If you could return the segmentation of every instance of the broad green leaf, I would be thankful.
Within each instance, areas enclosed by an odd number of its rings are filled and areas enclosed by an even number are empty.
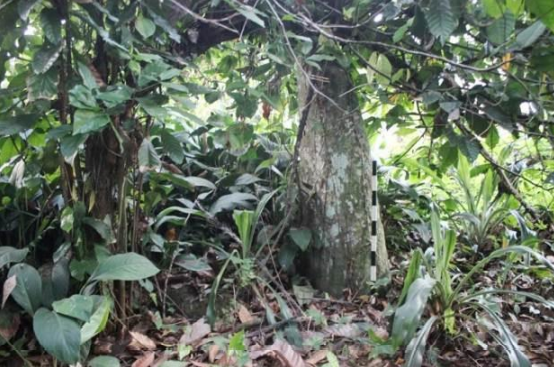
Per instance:
[[[494,18],[500,18],[504,12],[505,8],[505,0],[481,0],[483,8],[488,15]]]
[[[457,27],[458,21],[452,9],[450,0],[431,0],[428,7],[425,11],[425,17],[431,34],[440,39],[443,44]]]
[[[78,134],[76,135],[69,135],[62,138],[60,142],[60,151],[62,155],[66,161],[71,162],[78,151],[81,145],[84,144],[88,137],[88,134]]]
[[[60,300],[66,297],[69,291],[71,277],[69,267],[69,260],[65,258],[62,258],[55,263],[50,270],[42,268],[40,273],[42,282],[42,305],[46,307],[50,307],[54,301]]]
[[[371,66],[370,71],[367,76],[370,83],[374,78],[380,85],[387,86],[389,85],[391,78],[392,70],[392,66],[390,62],[386,56],[380,53],[374,52],[370,57],[368,61]]]
[[[80,331],[81,345],[87,342],[104,330],[108,322],[110,313],[112,309],[113,304],[112,300],[108,297],[102,296],[91,296],[94,301],[93,313],[89,321],[85,323],[82,327]]]
[[[28,248],[21,249],[17,249],[12,247],[6,246],[0,246],[0,269],[4,267],[5,265],[9,265],[13,263],[18,263],[24,260],[28,253],[29,252]]]
[[[32,315],[41,306],[42,292],[42,280],[37,270],[28,264],[23,263],[15,265],[11,268],[7,277],[16,276],[16,285],[10,296],[27,312]]]
[[[144,279],[156,275],[160,270],[149,260],[143,256],[135,253],[127,253],[125,254],[118,254],[109,257],[100,263],[91,277],[90,281],[111,281],[115,280],[134,281]]]
[[[40,22],[42,29],[43,33],[50,42],[55,45],[61,43],[62,37],[61,26],[62,26],[60,18],[57,9],[48,8],[44,8],[40,15]]]
[[[108,108],[113,108],[120,104],[124,103],[131,99],[133,90],[129,87],[125,85],[114,85],[108,87],[103,91],[97,94],[97,98],[103,101]]]
[[[251,201],[254,201],[258,199],[254,195],[247,193],[233,193],[226,195],[222,196],[211,206],[210,211],[210,215],[215,215],[223,211],[227,210],[231,210],[238,207],[251,207]]]
[[[539,18],[550,30],[554,32],[554,3],[550,0],[526,0],[526,4],[530,12]]]
[[[504,44],[509,38],[512,34],[515,28],[515,18],[511,11],[506,11],[503,16],[493,21],[492,24],[487,27],[486,31],[488,40],[493,44],[498,45]]]
[[[139,149],[138,155],[139,167],[140,172],[146,172],[158,168],[161,164],[160,159],[156,151],[149,138],[144,138]]]
[[[146,2],[142,2],[142,5],[148,9],[148,13],[153,21],[157,25],[165,31],[167,32],[170,38],[179,44],[181,43],[181,37],[178,31],[168,22],[164,16],[160,15],[150,6]]]
[[[175,163],[180,164],[184,161],[184,150],[179,140],[173,136],[173,134],[167,130],[162,130],[161,135],[162,144],[165,151]]]
[[[167,98],[160,95],[152,95],[147,97],[136,98],[139,103],[139,105],[146,113],[155,118],[162,119],[167,116],[168,110],[162,106],[167,102]]]
[[[155,33],[156,27],[154,23],[150,19],[146,18],[145,18],[142,14],[137,17],[135,24],[136,29],[142,37],[146,39],[150,37]]]
[[[63,44],[61,43],[57,45],[50,45],[46,44],[39,50],[34,54],[32,62],[32,67],[35,74],[42,74],[49,70],[58,58],[63,48]]]
[[[405,362],[404,367],[419,367],[422,365],[425,352],[425,348],[427,340],[433,325],[437,320],[437,316],[434,316],[429,319],[414,338],[410,342],[406,349]]]
[[[79,295],[74,295],[69,298],[64,299],[54,302],[53,302],[52,306],[55,312],[59,314],[67,316],[86,322],[88,322],[92,314],[93,310],[94,302],[93,298],[89,296]]]
[[[87,110],[88,109],[97,109],[98,105],[95,98],[90,89],[82,85],[77,85],[69,91],[70,104],[75,107]]]
[[[306,251],[312,239],[312,231],[306,228],[291,228],[289,231],[289,235],[290,237],[293,241],[302,251]]]
[[[244,330],[241,331],[236,333],[232,335],[229,341],[229,350],[236,351],[245,351],[246,349],[244,342],[245,335]]]
[[[515,41],[515,48],[518,50],[526,48],[534,44],[544,33],[546,29],[545,25],[542,22],[538,21],[525,29],[518,34]]]
[[[30,129],[34,126],[38,119],[38,115],[32,114],[22,114],[24,115],[10,116],[0,116],[0,135],[14,135],[24,131]]]
[[[410,287],[408,293],[405,303],[396,310],[393,323],[392,334],[393,342],[399,346],[411,340],[417,329],[422,315],[426,307],[428,298],[436,283],[434,279],[428,276],[424,278],[419,278],[414,281]]]
[[[52,69],[42,74],[33,74],[28,77],[26,81],[27,85],[27,97],[30,102],[43,99],[50,100],[57,96],[58,91],[57,87],[58,81],[58,75],[57,70]]]
[[[74,321],[64,316],[60,315],[45,308],[40,308],[33,317],[33,328],[35,336],[42,347],[50,354],[55,357],[63,363],[72,364],[77,363],[80,358],[80,329],[78,324]]]
[[[73,130],[73,135],[82,134],[87,134],[100,131],[101,130],[110,123],[110,119],[108,115],[102,112],[89,110],[84,110],[80,109],[75,112]]]
[[[118,359],[114,357],[110,356],[97,356],[88,362],[88,367],[120,367],[120,363]]]
[[[89,89],[94,89],[98,87],[98,85],[95,78],[90,69],[88,66],[80,62],[77,63],[77,68],[85,86]]]

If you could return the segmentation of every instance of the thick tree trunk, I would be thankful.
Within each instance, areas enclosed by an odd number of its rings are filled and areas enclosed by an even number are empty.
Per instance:
[[[361,125],[361,115],[355,93],[349,92],[352,87],[348,73],[338,65],[330,63],[325,65],[320,76],[328,80],[318,84],[318,88],[335,102],[341,108],[336,107],[328,100],[317,94],[311,104],[299,153],[300,160],[298,168],[300,181],[312,192],[306,198],[302,210],[302,218],[305,225],[312,229],[314,239],[307,260],[307,273],[315,287],[338,296],[345,287],[358,291],[363,290],[369,282],[370,259],[371,160],[367,138]],[[388,271],[388,261],[382,222],[378,220],[378,247],[377,256],[378,274],[383,275]],[[302,74],[299,78],[299,101],[305,105],[309,87],[306,78]]]

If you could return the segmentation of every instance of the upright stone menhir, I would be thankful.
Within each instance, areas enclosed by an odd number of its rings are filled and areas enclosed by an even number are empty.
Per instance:
[[[318,81],[323,78],[324,82],[314,82],[320,90],[336,103],[336,106],[326,98],[316,93],[308,114],[304,136],[301,140],[299,170],[300,180],[313,190],[303,207],[302,219],[304,225],[312,229],[314,240],[307,258],[307,274],[314,286],[337,296],[347,287],[359,292],[369,283],[371,268],[371,235],[372,219],[377,220],[377,272],[380,276],[388,271],[388,260],[382,223],[375,215],[379,211],[372,209],[372,162],[367,138],[361,124],[362,120],[357,98],[347,72],[336,63],[327,63],[318,74]],[[305,104],[309,85],[303,74],[299,72],[299,102]]]

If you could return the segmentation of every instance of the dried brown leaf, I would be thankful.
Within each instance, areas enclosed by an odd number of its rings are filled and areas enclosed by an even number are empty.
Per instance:
[[[191,325],[191,326],[183,335],[180,340],[180,344],[186,345],[195,344],[210,333],[211,331],[210,325],[206,323],[204,318],[202,318],[197,321]]]
[[[208,358],[210,362],[210,363],[214,363],[216,359],[217,355],[219,351],[219,346],[215,344],[214,344],[210,346],[208,352]]]
[[[15,273],[5,281],[3,287],[3,292],[1,308],[4,308],[6,302],[8,298],[14,289],[16,285],[17,281]]]
[[[314,366],[316,365],[327,358],[327,350],[319,350],[312,354],[306,361],[306,363],[307,363]]]
[[[282,340],[276,340],[272,345],[268,347],[263,350],[250,353],[250,357],[253,359],[257,359],[263,356],[267,356],[271,355],[277,359],[286,367],[309,367],[303,359],[300,354],[295,351],[291,345],[286,342]]]
[[[0,320],[0,336],[5,340],[10,340],[17,332],[19,328],[20,324],[20,318],[18,314],[12,314],[7,311],[2,311],[2,316]]]
[[[254,319],[254,318],[247,308],[243,305],[240,305],[238,312],[238,316],[240,321],[243,323],[251,323]]]
[[[133,363],[131,367],[151,367],[154,361],[155,357],[155,353],[153,352],[148,352],[148,353],[139,358]]]
[[[131,335],[133,339],[133,341],[131,344],[139,349],[153,350],[156,349],[156,343],[151,339],[147,336],[138,332],[130,332]]]

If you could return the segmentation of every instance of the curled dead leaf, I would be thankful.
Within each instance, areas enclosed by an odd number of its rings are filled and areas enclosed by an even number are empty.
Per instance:
[[[254,321],[254,317],[252,315],[244,305],[240,305],[238,312],[238,316],[239,320],[243,323],[250,323]]]
[[[131,337],[132,335],[133,340],[130,345],[132,347],[139,349],[153,350],[156,349],[156,343],[151,339],[145,335],[138,332],[130,332]]]
[[[153,352],[148,352],[148,353],[139,358],[133,363],[131,367],[151,367],[154,361],[155,357],[155,353]]]
[[[286,342],[282,340],[278,339],[271,345],[264,349],[260,351],[252,352],[250,354],[251,359],[257,359],[263,356],[271,356],[277,359],[281,362],[283,366],[290,367],[310,367],[303,359],[299,353],[295,351],[291,345]]]
[[[183,335],[178,343],[185,345],[190,345],[195,344],[210,333],[211,329],[210,325],[206,323],[204,318],[201,318],[191,325]]]
[[[8,298],[16,286],[17,280],[16,275],[14,274],[5,281],[3,286],[3,290],[2,303],[1,308],[4,308],[6,302]]]
[[[313,366],[317,365],[320,362],[327,358],[327,350],[319,350],[312,354],[305,362]]]

